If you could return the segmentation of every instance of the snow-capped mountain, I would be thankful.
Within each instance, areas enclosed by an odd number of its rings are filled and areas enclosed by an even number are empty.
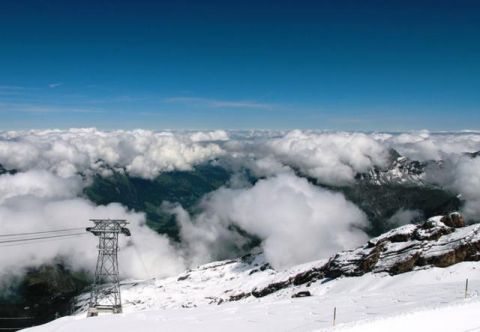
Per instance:
[[[443,167],[444,160],[430,160],[422,162],[416,160],[412,160],[404,156],[403,156],[394,149],[390,149],[387,165],[383,167],[377,166],[372,167],[368,172],[362,173],[358,173],[355,178],[359,183],[377,185],[393,184],[412,185],[425,185],[426,169],[439,169]],[[473,159],[480,156],[480,151],[475,152],[468,152],[462,154]]]
[[[465,226],[461,215],[453,213],[446,216],[434,217],[419,225],[406,225],[372,239],[362,247],[342,252],[328,259],[303,264],[281,271],[276,271],[267,263],[263,254],[253,254],[236,259],[210,263],[186,271],[179,276],[162,279],[155,278],[143,281],[124,281],[121,286],[124,315],[84,319],[88,293],[78,297],[77,316],[64,318],[34,329],[34,331],[95,331],[107,326],[125,331],[137,325],[142,331],[199,329],[212,330],[223,330],[227,328],[234,331],[255,330],[309,330],[332,327],[332,308],[338,308],[337,324],[412,312],[421,308],[443,307],[452,305],[467,305],[478,306],[477,298],[480,287],[480,277],[476,261],[480,259],[480,225]],[[470,291],[465,292],[465,278],[469,278]]]
[[[390,148],[389,155],[389,159],[387,165],[384,167],[375,166],[365,173],[358,173],[356,176],[356,180],[363,183],[378,185],[391,184],[406,184],[423,185],[425,178],[425,168],[432,164],[438,165],[440,162],[435,161],[423,162],[416,161],[400,155],[396,150]]]

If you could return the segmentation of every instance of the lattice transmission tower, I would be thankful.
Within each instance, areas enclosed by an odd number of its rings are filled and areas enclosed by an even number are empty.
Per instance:
[[[112,219],[90,219],[94,223],[94,227],[88,227],[86,230],[99,238],[98,251],[98,256],[95,274],[89,302],[88,317],[93,316],[97,316],[99,312],[104,312],[121,313],[122,309],[120,291],[118,261],[118,240],[119,234],[123,234],[127,236],[131,235],[129,229],[125,227],[128,223],[126,220]]]

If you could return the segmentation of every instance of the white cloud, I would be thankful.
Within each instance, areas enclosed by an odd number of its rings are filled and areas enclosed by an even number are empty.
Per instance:
[[[463,156],[449,165],[447,171],[451,171],[450,176],[441,179],[446,186],[461,194],[461,198],[465,200],[465,205],[462,211],[465,214],[466,218],[478,221],[480,220],[480,157],[474,158]]]
[[[50,231],[92,226],[88,219],[111,218],[128,219],[132,238],[121,237],[120,248],[121,273],[123,277],[145,278],[153,276],[165,276],[174,274],[183,270],[185,266],[182,258],[166,237],[158,234],[145,225],[145,214],[131,211],[116,203],[105,206],[95,206],[92,202],[80,197],[84,184],[80,176],[62,177],[45,170],[29,170],[31,171],[0,175],[0,235]],[[70,238],[33,241],[13,246],[14,255],[0,254],[0,282],[7,281],[11,275],[21,274],[25,268],[48,263],[59,257],[63,257],[66,263],[76,270],[85,269],[93,273],[97,255],[97,238],[83,230],[73,231],[87,234],[83,236]],[[1,236],[0,241],[37,237],[37,234],[27,236]],[[16,243],[7,243],[0,243],[5,250]],[[148,272],[144,269],[148,265]]]
[[[196,132],[191,134],[190,138],[193,142],[214,141],[225,141],[229,140],[229,136],[227,132],[223,130],[214,130],[216,131],[204,132]]]
[[[423,213],[421,211],[417,210],[412,210],[401,208],[393,214],[392,217],[389,218],[388,223],[395,227],[397,226],[409,224],[417,220],[418,219],[423,217]]]
[[[424,130],[419,132],[415,132],[396,134],[378,134],[373,136],[381,142],[396,149],[400,153],[412,159],[421,161],[432,160],[448,159],[455,155],[461,154],[465,152],[473,152],[480,151],[480,134],[476,133],[452,133],[434,134]]]
[[[166,99],[166,102],[171,103],[184,104],[190,106],[198,106],[212,108],[227,108],[250,109],[262,109],[267,110],[273,108],[273,105],[266,103],[261,103],[256,101],[246,100],[226,100],[206,98],[196,97],[172,97]]]
[[[52,88],[56,88],[63,85],[63,83],[51,83],[47,85],[49,86],[47,87]]]
[[[80,177],[74,177],[65,179],[43,170],[34,170],[22,173],[18,173],[14,175],[6,174],[0,176],[0,204],[9,199],[21,196],[33,196],[46,199],[63,198],[74,198],[80,193],[83,186]]]
[[[307,181],[292,174],[282,174],[265,180],[261,180],[250,189],[235,189],[223,188],[209,195],[201,204],[202,213],[191,217],[180,207],[170,208],[180,222],[182,240],[190,247],[190,255],[196,258],[196,263],[220,257],[229,252],[234,244],[238,246],[243,245],[242,238],[230,226],[235,225],[262,239],[262,246],[269,261],[273,266],[279,268],[329,256],[338,250],[355,247],[366,240],[366,235],[358,228],[366,226],[366,216],[353,204],[345,199],[343,195],[314,186]]]
[[[415,160],[444,159],[443,167],[428,171],[427,179],[462,195],[466,202],[463,211],[468,218],[479,220],[480,211],[480,158],[473,159],[460,154],[480,150],[480,133],[433,134],[426,131],[396,134],[295,131],[228,132],[221,130],[206,132],[155,132],[143,130],[106,132],[94,129],[16,131],[0,132],[0,164],[7,168],[21,171],[15,175],[5,174],[0,176],[0,227],[3,233],[10,233],[87,226],[90,218],[125,218],[131,221],[133,240],[137,244],[150,274],[173,274],[187,265],[227,256],[247,241],[231,226],[237,226],[262,239],[262,246],[273,265],[280,267],[328,256],[338,250],[353,247],[365,241],[365,235],[357,228],[365,226],[366,218],[360,210],[341,195],[319,188],[292,174],[292,170],[328,185],[344,185],[352,182],[356,173],[368,171],[374,165],[385,165],[390,147]],[[182,226],[182,238],[187,248],[174,248],[166,239],[144,226],[144,216],[116,204],[97,207],[80,196],[86,183],[78,174],[108,174],[104,165],[145,178],[153,178],[161,172],[176,170],[189,170],[196,165],[213,159],[236,170],[246,167],[258,176],[267,178],[248,188],[239,176],[233,179],[236,188],[223,188],[205,197],[195,215],[191,216],[179,206],[171,207]],[[18,250],[18,255],[0,257],[0,271],[20,270],[30,264],[40,264],[60,255],[68,257],[75,266],[92,268],[96,258],[95,239],[92,235],[81,240],[57,241],[36,246],[25,246]],[[125,276],[146,277],[144,267],[135,250],[123,239],[121,253],[122,269]],[[416,216],[416,212],[401,210],[394,215],[396,223],[407,222]]]
[[[122,277],[146,278],[153,275],[165,276],[177,273],[184,269],[183,261],[171,245],[166,237],[157,234],[145,225],[145,218],[143,214],[130,211],[116,203],[105,206],[96,206],[82,198],[62,198],[50,199],[37,197],[33,195],[22,196],[18,195],[7,200],[0,204],[0,224],[1,234],[13,234],[29,232],[38,232],[70,228],[85,227],[91,226],[89,218],[116,218],[127,219],[132,233],[132,239],[122,237],[120,243],[120,263]],[[38,242],[34,241],[13,247],[14,255],[0,254],[0,280],[5,280],[9,275],[22,273],[25,268],[51,262],[55,257],[64,257],[67,264],[76,270],[83,269],[93,272],[97,256],[97,238],[85,232],[87,235],[60,240],[46,240]],[[149,272],[144,270],[142,260],[148,265]],[[2,237],[2,240],[19,238]],[[133,240],[135,247],[128,245]],[[7,243],[0,246],[11,246]]]
[[[356,173],[367,171],[375,165],[385,165],[388,155],[388,148],[367,134],[359,133],[333,132],[314,132],[295,130],[279,136],[265,138],[261,137],[258,141],[243,143],[230,143],[224,146],[230,154],[234,161],[242,163],[253,170],[258,176],[270,175],[278,171],[283,172],[286,167],[298,170],[303,174],[316,179],[322,183],[332,185],[343,185],[353,182]]]
[[[20,170],[41,169],[47,170],[64,177],[72,176],[77,173],[94,172],[101,166],[100,160],[114,168],[125,168],[133,175],[148,178],[154,178],[159,172],[177,170],[189,170],[195,165],[217,157],[223,153],[222,149],[217,143],[208,142],[208,138],[228,139],[225,134],[219,131],[211,133],[193,134],[176,134],[169,132],[154,132],[145,130],[104,132],[94,129],[73,129],[64,131],[56,130],[0,133],[0,164],[7,168]]]

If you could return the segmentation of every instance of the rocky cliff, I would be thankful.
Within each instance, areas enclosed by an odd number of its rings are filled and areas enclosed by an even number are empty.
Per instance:
[[[415,269],[433,267],[446,267],[464,261],[480,261],[480,225],[478,224],[466,227],[462,216],[457,212],[444,216],[433,217],[421,224],[416,225],[410,224],[392,230],[378,237],[371,239],[362,247],[338,253],[332,257],[325,263],[321,263],[303,271],[260,287],[255,287],[249,292],[244,292],[232,295],[228,300],[232,301],[239,300],[249,296],[262,297],[291,286],[308,285],[317,281],[326,280],[343,276],[359,276],[369,273],[378,273],[383,272],[393,275],[411,271]]]

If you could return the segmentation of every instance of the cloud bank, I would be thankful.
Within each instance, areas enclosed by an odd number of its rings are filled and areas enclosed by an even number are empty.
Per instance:
[[[124,207],[115,203],[104,206],[96,206],[80,196],[82,186],[79,177],[65,179],[45,171],[29,171],[12,175],[6,174],[0,176],[0,224],[1,234],[11,234],[39,232],[91,226],[89,218],[117,218],[128,219],[133,238],[122,238],[120,243],[121,249],[122,270],[122,277],[146,278],[153,275],[170,275],[184,269],[184,264],[167,238],[156,233],[145,225],[145,216],[141,213],[129,211]],[[10,276],[21,274],[25,268],[48,263],[61,256],[71,268],[92,270],[95,265],[97,254],[96,247],[98,239],[86,231],[85,235],[62,239],[33,241],[19,245],[12,243],[0,243],[2,250],[15,253],[14,255],[4,254],[0,255],[0,281],[6,281]],[[0,241],[37,237],[38,235],[15,237],[1,237]],[[149,267],[147,272],[142,262]],[[71,233],[85,232],[79,230]]]
[[[5,132],[0,134],[0,163],[6,168],[14,169],[22,171],[37,169],[47,170],[62,177],[69,177],[79,173],[105,172],[104,165],[121,171],[125,169],[132,175],[147,178],[153,178],[160,172],[178,170],[189,170],[195,165],[215,158],[223,153],[220,145],[208,141],[215,140],[225,140],[227,136],[225,132],[219,131],[209,133],[175,134],[171,132],[155,132],[142,130],[102,132],[95,129],[74,129],[65,131],[54,130],[44,131],[14,132]]]
[[[480,151],[480,134],[471,132],[435,134],[426,131],[396,134],[299,131],[263,131],[155,132],[143,130],[106,132],[94,129],[74,129],[16,132],[0,132],[0,165],[17,173],[0,175],[0,227],[5,234],[89,226],[88,219],[105,217],[129,219],[133,237],[121,241],[122,276],[143,277],[174,274],[189,265],[226,257],[246,244],[244,231],[260,239],[261,245],[272,265],[278,268],[327,256],[339,250],[354,247],[366,239],[361,229],[367,222],[365,215],[341,195],[313,185],[302,177],[309,177],[319,183],[335,187],[353,184],[357,173],[367,171],[374,166],[386,167],[391,147],[413,160],[443,160],[440,167],[427,171],[427,180],[459,194],[466,201],[462,212],[472,220],[480,220],[480,159],[462,153]],[[191,215],[178,205],[164,205],[180,222],[182,244],[174,246],[166,237],[157,234],[145,226],[145,215],[116,204],[96,207],[81,195],[92,174],[107,176],[114,170],[150,180],[162,172],[191,169],[205,161],[226,167],[234,174],[229,187],[222,188],[204,197],[195,214]],[[75,267],[93,269],[96,258],[96,238],[87,235],[81,238],[15,247],[16,255],[1,255],[0,260],[0,279],[7,273],[20,273],[25,267],[49,262],[58,256],[65,257]],[[409,222],[419,215],[416,211],[399,210],[391,221],[398,224]],[[262,179],[253,186],[246,185],[235,173],[246,169]]]
[[[395,134],[371,134],[376,140],[388,146],[395,148],[399,153],[412,159],[420,161],[435,160],[441,160],[450,159],[454,156],[467,152],[475,152],[480,151],[480,133],[473,132],[459,133],[431,133],[427,131],[414,132]]]
[[[207,196],[200,205],[202,213],[191,217],[180,205],[170,209],[177,217],[181,226],[181,238],[191,252],[190,256],[196,259],[195,263],[208,261],[223,255],[231,249],[232,244],[242,245],[242,238],[230,226],[237,226],[262,240],[262,247],[268,260],[274,267],[279,268],[327,257],[339,250],[355,247],[367,239],[361,228],[367,226],[367,219],[363,212],[341,194],[332,192],[312,185],[305,179],[287,173],[258,181],[252,188],[238,189],[223,188]]]
[[[480,220],[480,157],[473,158],[469,156],[458,156],[460,157],[448,161],[440,172],[436,170],[431,176],[431,181],[441,185],[451,190],[460,194],[461,199],[465,201],[462,211],[467,219],[478,221]]]
[[[375,165],[385,166],[388,155],[388,150],[374,139],[366,134],[358,133],[310,133],[297,130],[288,133],[282,137],[268,140],[265,144],[266,151],[278,161],[295,169],[299,169],[302,173],[318,180],[322,183],[332,185],[346,184],[352,182],[357,173],[366,171]]]

